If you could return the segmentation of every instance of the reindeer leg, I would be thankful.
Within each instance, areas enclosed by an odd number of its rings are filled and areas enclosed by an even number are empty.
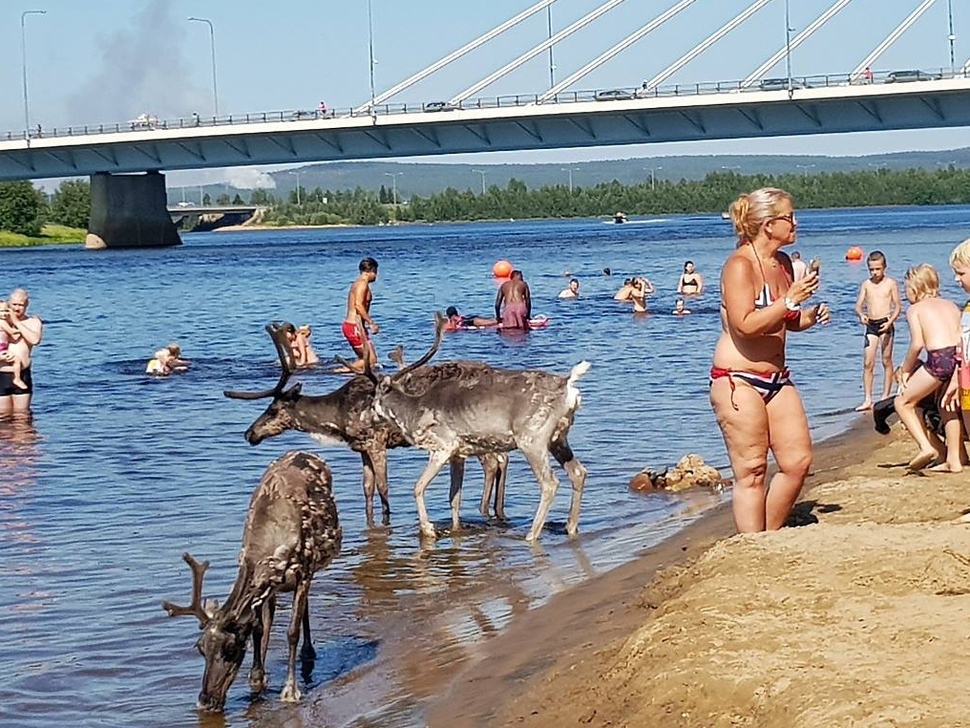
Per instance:
[[[303,641],[300,656],[301,660],[313,662],[316,658],[316,652],[312,644],[309,617],[309,608],[304,610],[302,623],[303,629]]]
[[[556,492],[559,486],[559,482],[551,468],[548,450],[544,447],[538,447],[532,444],[528,449],[520,447],[527,461],[530,465],[539,483],[541,490],[540,502],[526,540],[531,542],[537,540],[540,535],[553,501]]]
[[[451,506],[452,520],[452,530],[456,531],[460,530],[460,509],[461,493],[465,468],[465,458],[456,456],[450,460],[450,488],[449,501]]]
[[[483,468],[484,474],[484,480],[483,491],[480,504],[480,513],[487,519],[490,515],[490,503],[494,485],[498,475],[495,461],[491,454],[484,454],[479,456],[479,460]]]
[[[494,511],[497,518],[502,521],[506,520],[504,509],[505,494],[509,457],[507,453],[494,453],[496,474]]]
[[[587,469],[574,455],[567,441],[563,439],[551,444],[551,453],[565,470],[572,486],[572,495],[569,514],[566,527],[567,534],[574,535],[578,532],[578,524],[580,512],[581,500],[587,475]]]
[[[453,451],[430,451],[428,464],[415,485],[414,492],[419,518],[420,529],[423,536],[433,539],[437,538],[436,533],[433,525],[428,518],[424,497],[424,492],[429,484],[453,455]]]
[[[251,692],[255,695],[262,693],[266,688],[267,684],[265,673],[265,662],[268,648],[269,636],[275,612],[275,597],[270,596],[260,605],[258,613],[254,622],[253,635],[253,664],[249,676],[249,684]]]
[[[381,449],[370,454],[377,491],[381,500],[382,510],[382,524],[386,526],[390,524],[390,517],[391,511],[389,501],[389,497],[387,467],[387,450]]]
[[[292,613],[287,635],[289,645],[287,678],[281,693],[281,701],[286,702],[298,702],[303,696],[297,684],[296,675],[296,657],[304,619],[307,609],[308,596],[310,585],[310,579],[303,579],[298,583],[294,592]]]
[[[369,452],[361,452],[361,456],[363,471],[363,480],[362,482],[365,500],[366,521],[369,528],[374,525],[373,510],[373,498],[375,486],[375,474],[373,461]]]

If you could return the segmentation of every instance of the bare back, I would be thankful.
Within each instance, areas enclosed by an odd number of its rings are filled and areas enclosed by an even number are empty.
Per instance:
[[[914,340],[918,336],[927,352],[961,345],[961,310],[949,300],[937,297],[923,299],[910,307],[907,317]]]

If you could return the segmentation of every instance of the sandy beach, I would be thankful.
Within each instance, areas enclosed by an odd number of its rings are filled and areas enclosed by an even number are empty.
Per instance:
[[[970,509],[970,474],[907,474],[904,465],[916,449],[897,423],[887,437],[872,432],[866,421],[847,435],[816,448],[815,468],[793,516],[797,526],[766,534],[735,535],[729,509],[722,508],[692,525],[679,537],[643,554],[639,559],[552,599],[548,605],[517,618],[506,632],[488,643],[481,659],[463,670],[428,715],[429,726],[794,726],[918,726],[924,728],[970,726],[970,526],[958,519]]]

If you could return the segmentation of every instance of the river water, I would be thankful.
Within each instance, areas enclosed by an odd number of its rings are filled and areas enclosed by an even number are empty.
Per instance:
[[[423,725],[423,707],[455,671],[518,613],[541,605],[553,594],[618,565],[678,530],[726,496],[705,493],[679,497],[630,493],[627,481],[642,468],[669,465],[690,451],[723,468],[727,458],[705,394],[710,357],[718,332],[717,272],[734,244],[729,224],[716,216],[671,216],[616,225],[594,220],[187,234],[183,247],[161,250],[89,252],[76,245],[0,251],[0,291],[23,285],[31,292],[31,311],[45,320],[45,341],[35,352],[33,425],[0,422],[0,725],[180,726]],[[476,464],[468,467],[462,536],[446,536],[432,549],[420,549],[411,488],[426,459],[418,451],[394,450],[390,456],[392,526],[366,527],[358,456],[293,432],[251,448],[241,436],[264,403],[226,400],[222,389],[264,389],[277,381],[277,363],[263,324],[281,319],[314,324],[313,343],[322,357],[351,354],[338,332],[347,288],[365,254],[380,260],[373,313],[382,330],[375,340],[381,355],[400,342],[413,359],[432,342],[432,313],[454,303],[465,313],[490,315],[495,291],[490,268],[499,257],[511,260],[531,284],[535,310],[552,318],[549,327],[518,338],[485,331],[449,334],[438,358],[473,358],[508,367],[540,367],[563,373],[583,358],[593,363],[580,385],[584,400],[569,440],[589,471],[578,539],[564,536],[569,488],[565,476],[538,549],[523,541],[538,501],[538,487],[521,456],[512,456],[505,527],[482,521],[475,506],[481,482]],[[224,599],[232,583],[248,498],[266,465],[289,448],[318,450],[331,464],[344,535],[343,553],[314,582],[310,607],[319,657],[300,706],[281,705],[277,696],[285,674],[285,608],[280,611],[270,648],[268,699],[252,704],[242,669],[222,717],[200,718],[193,708],[202,675],[194,619],[168,619],[160,601],[188,602],[191,579],[179,556],[184,550],[211,562],[205,593]],[[866,267],[842,260],[849,245],[886,251],[891,276],[901,278],[908,265],[929,261],[945,272],[945,295],[963,300],[945,263],[953,246],[970,234],[970,206],[799,212],[801,252],[822,258],[822,297],[833,309],[832,325],[791,337],[790,360],[818,441],[848,428],[861,395],[862,332],[851,310]],[[684,319],[671,316],[678,274],[689,257],[711,286]],[[658,288],[648,316],[637,317],[610,296],[630,274],[646,274]],[[172,339],[194,363],[185,375],[155,381],[143,375],[145,360]],[[449,522],[445,475],[426,493],[431,516],[441,527]],[[330,392],[344,381],[336,375],[312,372],[298,376],[308,393]],[[579,301],[557,301],[567,269],[583,283]],[[908,338],[900,326],[897,362]]]

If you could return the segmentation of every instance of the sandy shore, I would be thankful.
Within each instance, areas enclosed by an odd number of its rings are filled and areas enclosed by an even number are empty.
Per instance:
[[[768,534],[734,535],[729,509],[723,508],[637,560],[554,598],[548,605],[517,618],[505,633],[489,642],[481,660],[462,671],[428,715],[429,726],[674,726],[723,727],[919,726],[923,728],[970,726],[970,525],[957,521],[970,507],[970,473],[907,475],[903,466],[916,449],[898,426],[885,438],[864,427],[816,450],[815,471],[794,514],[799,526]]]

